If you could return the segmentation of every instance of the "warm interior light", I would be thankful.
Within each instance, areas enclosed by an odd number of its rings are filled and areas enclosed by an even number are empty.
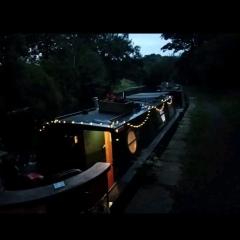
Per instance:
[[[133,154],[136,153],[137,147],[137,140],[136,135],[134,131],[130,130],[128,133],[127,138],[127,142],[129,151]]]
[[[74,136],[74,143],[77,144],[78,142],[78,136]]]
[[[111,208],[113,204],[114,203],[110,201],[108,204],[109,206],[109,208]]]
[[[106,162],[110,163],[111,164],[111,168],[109,172],[108,173],[108,188],[111,189],[109,188],[113,185],[114,181],[114,177],[113,168],[112,166],[113,162],[112,145],[112,140],[111,133],[107,131],[104,132],[105,144],[105,148]]]

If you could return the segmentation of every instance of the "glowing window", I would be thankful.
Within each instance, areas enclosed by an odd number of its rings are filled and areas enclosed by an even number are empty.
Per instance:
[[[78,142],[78,136],[74,136],[74,143],[77,144]]]
[[[131,130],[128,132],[127,141],[129,151],[133,154],[136,152],[137,148],[137,140],[136,135],[134,131]]]

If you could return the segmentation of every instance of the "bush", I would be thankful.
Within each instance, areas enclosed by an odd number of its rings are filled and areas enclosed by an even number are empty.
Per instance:
[[[119,92],[120,92],[132,87],[136,87],[137,85],[135,82],[127,79],[123,79],[118,82],[120,83],[117,83],[114,87],[114,91]]]

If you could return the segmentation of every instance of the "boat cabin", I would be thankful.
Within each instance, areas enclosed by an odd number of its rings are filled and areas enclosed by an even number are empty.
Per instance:
[[[100,100],[97,108],[58,117],[50,122],[46,122],[39,131],[41,132],[41,152],[39,155],[40,168],[48,174],[56,173],[64,169],[77,169],[86,170],[98,162],[106,162],[111,164],[111,169],[108,174],[109,188],[124,174],[130,165],[135,161],[136,157],[146,145],[150,142],[165,123],[170,118],[174,115],[174,99],[169,94],[160,92],[146,92],[126,96],[125,100],[120,102]]]
[[[20,189],[15,187],[11,189],[3,189],[0,195],[0,212],[11,209],[13,205],[19,206],[24,206],[19,208],[23,210],[35,203],[39,203],[40,207],[35,208],[31,211],[35,212],[39,210],[44,212],[48,211],[46,207],[57,211],[63,207],[75,211],[77,207],[82,206],[82,209],[89,207],[107,192],[111,190],[114,186],[128,170],[137,160],[143,149],[147,147],[161,130],[174,116],[177,108],[184,108],[184,99],[181,89],[163,89],[159,88],[155,90],[150,89],[137,92],[125,93],[122,98],[106,99],[97,101],[96,107],[58,117],[41,125],[38,138],[39,142],[36,152],[36,161],[33,168],[35,171],[22,178],[23,182],[20,181],[19,173],[15,174],[17,176],[15,183],[19,183]],[[47,204],[43,204],[41,200],[46,199]],[[31,167],[29,162],[27,167]],[[90,195],[85,195],[90,192]]]

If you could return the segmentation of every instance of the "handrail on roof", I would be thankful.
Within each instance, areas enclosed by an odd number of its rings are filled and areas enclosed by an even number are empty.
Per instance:
[[[92,108],[86,109],[72,113],[67,114],[59,116],[60,117],[56,117],[56,119],[60,119],[68,117],[79,114],[86,112],[89,112],[97,109],[94,107]]]

